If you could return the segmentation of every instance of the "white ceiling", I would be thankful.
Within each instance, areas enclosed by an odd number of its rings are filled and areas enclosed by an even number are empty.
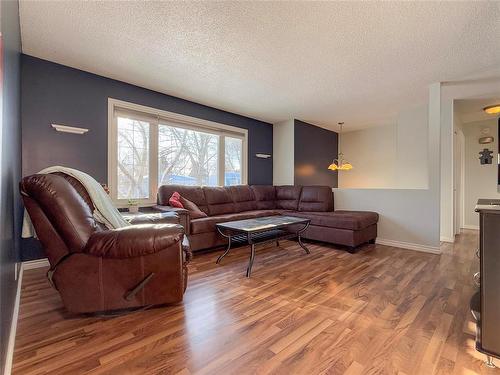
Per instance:
[[[397,112],[426,101],[428,85],[433,82],[455,79],[500,65],[500,2],[197,2],[69,2],[21,1],[20,10],[23,52],[27,54],[222,109],[270,122],[276,122],[296,118],[326,127],[345,120],[346,131],[393,122]]]

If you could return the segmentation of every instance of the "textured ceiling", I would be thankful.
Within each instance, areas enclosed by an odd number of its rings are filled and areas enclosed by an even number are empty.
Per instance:
[[[438,81],[452,80],[500,65],[500,2],[158,2],[53,2],[21,0],[20,11],[23,49],[24,53],[201,103],[270,122],[296,118],[326,127],[345,120],[346,131],[391,122],[398,111],[426,101],[428,84]]]

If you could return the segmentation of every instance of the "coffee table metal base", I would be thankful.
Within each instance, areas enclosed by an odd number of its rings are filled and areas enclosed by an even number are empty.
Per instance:
[[[296,232],[291,232],[280,229],[271,230],[257,233],[224,233],[218,226],[217,229],[220,234],[228,239],[228,244],[226,250],[216,259],[216,264],[219,264],[222,260],[229,252],[234,245],[242,245],[246,244],[250,246],[251,250],[250,255],[249,262],[246,273],[246,277],[250,277],[255,256],[255,245],[272,242],[276,242],[277,246],[279,246],[279,241],[287,239],[297,238],[298,243],[307,254],[311,254],[309,250],[302,241],[301,234],[309,227],[309,223],[306,223],[303,228],[302,228]]]

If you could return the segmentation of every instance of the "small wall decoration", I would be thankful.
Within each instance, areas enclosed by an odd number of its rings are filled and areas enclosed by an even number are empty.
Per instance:
[[[490,136],[490,128],[485,128],[481,129],[481,135],[483,136],[478,139],[479,144],[486,144],[493,143],[494,141],[494,137]]]
[[[482,150],[484,151],[479,152],[480,156],[479,158],[481,165],[490,164],[492,164],[493,156],[493,151],[491,151],[486,148]]]
[[[486,144],[493,143],[494,141],[494,137],[488,136],[484,137],[482,137],[478,139],[479,144]]]

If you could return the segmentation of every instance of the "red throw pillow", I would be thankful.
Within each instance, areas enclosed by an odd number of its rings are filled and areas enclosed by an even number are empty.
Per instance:
[[[178,208],[184,208],[183,204],[181,202],[181,197],[179,193],[175,191],[169,199],[169,202],[170,206]]]
[[[200,209],[194,202],[190,201],[183,197],[180,198],[184,208],[188,210],[189,212],[190,219],[195,219],[200,218],[207,217],[207,214],[200,210]]]

